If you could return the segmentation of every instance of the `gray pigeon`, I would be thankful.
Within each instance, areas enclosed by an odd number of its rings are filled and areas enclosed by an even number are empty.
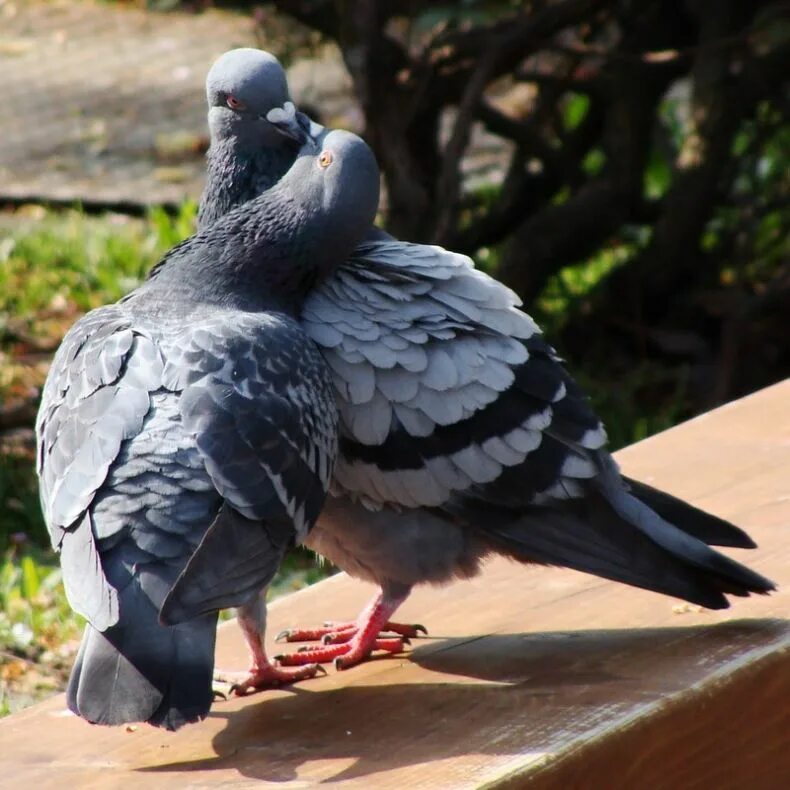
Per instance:
[[[68,687],[68,707],[88,721],[111,725],[142,720],[171,730],[204,717],[211,703],[217,609],[232,606],[257,608],[260,590],[270,582],[288,545],[305,538],[323,504],[337,450],[337,413],[329,369],[296,320],[307,291],[345,258],[372,225],[378,201],[379,174],[372,153],[358,137],[344,131],[326,135],[321,148],[296,129],[282,128],[305,143],[279,183],[171,250],[144,284],[117,303],[90,312],[69,331],[57,353],[46,383],[36,426],[41,499],[53,546],[59,550],[68,600],[88,621]],[[313,667],[289,671],[296,677],[313,673]],[[269,668],[262,653],[259,673]]]
[[[233,208],[258,196],[281,178],[290,167],[299,148],[292,139],[279,133],[266,118],[268,112],[282,107],[289,99],[286,77],[279,62],[274,56],[259,50],[243,48],[228,52],[212,68],[207,77],[208,120],[212,143],[207,161],[208,175],[205,191],[200,203],[198,221],[200,227],[206,227]],[[317,126],[311,130],[316,137],[321,128]]]
[[[476,269],[469,258],[437,247],[402,243],[377,230],[357,247],[353,255],[305,300],[300,325],[317,344],[330,369],[340,418],[340,446],[330,494],[306,544],[352,575],[376,583],[382,590],[354,623],[334,623],[323,629],[295,629],[283,634],[289,641],[323,638],[325,645],[278,657],[282,666],[334,659],[341,669],[363,660],[374,649],[397,651],[420,627],[395,624],[389,619],[415,584],[445,582],[474,575],[487,554],[503,554],[523,562],[565,566],[715,608],[729,606],[726,596],[773,590],[772,582],[709,548],[713,545],[754,547],[742,530],[649,486],[623,477],[606,449],[606,432],[584,396],[511,290]],[[270,105],[288,101],[285,78],[270,54],[248,49],[228,52],[212,67],[208,80],[212,141],[201,218],[214,216],[248,198],[248,192],[220,182],[223,173],[233,172],[239,184],[265,184],[287,166],[292,154],[284,141],[238,131],[247,126],[258,128]],[[300,116],[300,123],[320,139],[325,132]],[[256,631],[252,622],[241,621],[246,634]],[[381,631],[394,631],[394,638],[380,638]]]

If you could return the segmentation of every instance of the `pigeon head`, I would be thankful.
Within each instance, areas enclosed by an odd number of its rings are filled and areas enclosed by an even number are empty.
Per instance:
[[[213,65],[209,71],[206,80],[209,126],[213,140],[232,140],[242,148],[258,149],[265,146],[277,148],[283,146],[285,139],[275,131],[266,120],[266,114],[273,108],[281,106],[290,99],[285,73],[277,58],[266,52],[251,48],[240,48],[226,52]]]
[[[207,303],[233,304],[244,309],[275,308],[297,313],[309,290],[344,262],[373,225],[379,198],[379,172],[373,152],[359,136],[335,129],[316,140],[290,102],[268,121],[272,130],[299,148],[289,169],[276,184],[257,197],[237,206],[172,250],[151,272],[146,288],[137,289],[134,298],[149,298],[170,310],[176,300],[192,306]]]
[[[379,196],[379,170],[373,153],[364,141],[353,133],[341,130],[333,130],[324,137],[321,145],[313,145],[315,149],[312,153],[299,155],[295,164],[297,173],[304,168],[311,174],[306,181],[308,188],[314,188],[322,195],[322,208],[333,223],[345,218],[356,218],[356,224],[364,226],[365,232],[375,219]]]
[[[374,221],[379,199],[379,171],[375,157],[366,143],[355,134],[341,130],[333,130],[316,141],[300,123],[296,117],[287,124],[272,124],[284,134],[286,125],[290,136],[302,144],[294,163],[275,188],[297,204],[306,220],[312,240],[310,258],[318,270],[326,271],[343,262],[370,229]]]

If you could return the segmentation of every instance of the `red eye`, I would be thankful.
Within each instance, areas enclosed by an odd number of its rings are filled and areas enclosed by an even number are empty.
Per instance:
[[[228,107],[234,110],[242,110],[246,109],[246,104],[237,99],[233,95],[228,95],[226,100]]]

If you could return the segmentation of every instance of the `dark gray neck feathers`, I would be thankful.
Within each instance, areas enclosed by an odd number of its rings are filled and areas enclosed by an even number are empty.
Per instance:
[[[172,310],[174,305],[215,305],[253,311],[276,309],[297,315],[307,293],[344,258],[348,251],[336,254],[331,243],[333,232],[327,219],[297,202],[284,190],[275,185],[263,195],[233,210],[173,249],[152,271],[147,282],[129,297],[129,301],[144,300],[149,310]]]
[[[258,196],[273,186],[287,171],[293,163],[297,152],[286,143],[280,148],[268,148],[251,151],[238,145],[234,138],[216,140],[212,143],[207,155],[207,178],[198,213],[198,227],[202,229],[209,226],[232,209]]]

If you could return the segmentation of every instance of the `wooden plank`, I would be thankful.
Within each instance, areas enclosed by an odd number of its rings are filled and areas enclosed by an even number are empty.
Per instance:
[[[739,600],[726,612],[696,611],[667,598],[560,569],[528,569],[506,561],[492,561],[478,579],[443,588],[417,590],[399,613],[400,620],[424,622],[432,633],[405,656],[381,659],[285,690],[217,704],[207,720],[172,735],[144,726],[128,730],[93,727],[65,713],[62,695],[0,722],[1,781],[13,787],[250,787],[270,784],[287,789],[328,782],[342,788],[593,787],[727,787],[780,788],[790,776],[790,626],[786,619],[790,602],[790,380],[622,451],[618,457],[627,473],[663,487],[740,524],[760,543],[758,551],[728,551],[781,585],[775,595]],[[372,589],[341,575],[275,602],[270,614],[270,634],[284,627],[355,615]],[[218,665],[241,668],[245,660],[243,644],[233,623],[220,628]]]

